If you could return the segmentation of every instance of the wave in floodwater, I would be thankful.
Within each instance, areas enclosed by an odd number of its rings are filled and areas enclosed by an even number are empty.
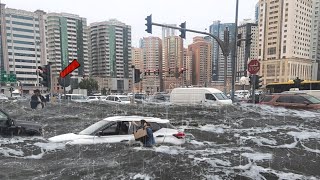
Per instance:
[[[226,107],[178,106],[156,104],[122,105],[73,103],[59,104],[48,104],[46,108],[40,111],[31,111],[27,102],[8,102],[0,104],[0,108],[9,113],[13,118],[41,123],[44,127],[44,137],[12,137],[8,138],[0,137],[0,179],[247,179],[320,179],[320,173],[318,169],[320,162],[320,112],[314,111],[303,111],[248,104],[238,104]],[[72,132],[76,133],[103,118],[117,115],[137,115],[167,118],[178,128],[192,134],[196,138],[183,145],[179,146],[159,144],[152,148],[145,148],[138,146],[130,146],[124,143],[114,144],[70,145],[48,142],[48,138],[57,135]]]

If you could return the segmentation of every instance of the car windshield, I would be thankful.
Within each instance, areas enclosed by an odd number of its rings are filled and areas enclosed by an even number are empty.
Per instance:
[[[228,97],[226,96],[222,93],[214,93],[214,95],[217,99],[222,100],[228,100]]]
[[[120,97],[118,98],[122,101],[129,101],[131,100],[127,97]]]
[[[135,99],[145,99],[145,95],[143,94],[135,94]]]
[[[100,128],[104,126],[110,122],[103,120],[98,122],[94,124],[93,124],[80,132],[79,131],[79,135],[90,135],[94,132],[98,130]]]
[[[305,95],[307,96],[302,96],[304,97],[308,100],[313,104],[320,104],[320,99],[317,98],[313,96],[309,96]]]

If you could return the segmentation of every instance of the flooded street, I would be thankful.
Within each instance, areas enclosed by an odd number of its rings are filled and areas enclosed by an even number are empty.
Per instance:
[[[46,108],[40,111],[31,111],[27,102],[1,102],[0,107],[15,119],[38,122],[44,126],[44,137],[16,137],[8,138],[0,137],[0,179],[155,179],[320,179],[320,112],[312,111],[303,111],[248,104],[237,104],[227,107],[209,107],[154,105],[120,105],[85,103],[48,104]],[[157,145],[153,148],[145,148],[137,146],[130,146],[124,143],[115,144],[69,145],[61,143],[50,143],[47,139],[56,135],[73,132],[77,133],[92,124],[104,118],[118,115],[135,115],[168,118],[173,125],[192,134],[196,138],[181,146],[167,145]]]

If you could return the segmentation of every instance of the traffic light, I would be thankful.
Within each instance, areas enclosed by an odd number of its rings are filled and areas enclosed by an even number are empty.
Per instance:
[[[249,81],[250,85],[252,85],[254,81],[253,80],[253,76],[251,74],[249,77]]]
[[[146,72],[145,70],[144,75],[147,76],[147,71]]]
[[[140,69],[134,69],[134,77],[135,83],[139,83],[141,81],[140,74],[141,74]]]
[[[170,75],[171,73],[171,69],[170,67],[168,71],[169,73]]]
[[[150,70],[148,70],[148,75],[150,75]]]
[[[148,22],[145,24],[147,27],[147,29],[145,31],[151,34],[152,34],[152,15],[150,15],[148,16],[147,17],[145,20]]]
[[[298,78],[300,77],[297,77],[297,78],[293,80],[295,88],[300,88],[301,86],[301,82],[305,81]]]
[[[39,65],[38,70],[40,70],[39,72],[39,76],[43,78],[42,79],[41,84],[46,87],[50,88],[51,82],[51,77],[50,72],[51,70],[50,65],[46,65],[44,66],[40,66]]]
[[[248,34],[247,32],[246,37],[246,46],[249,46],[252,42],[252,37],[253,33]]]
[[[180,29],[181,34],[179,35],[180,37],[185,39],[186,37],[186,29],[185,31],[186,27],[186,22],[182,23],[181,22],[180,27],[183,29]]]
[[[255,89],[259,89],[263,86],[259,83],[262,83],[262,77],[264,76],[255,75],[253,76],[257,76],[255,78]]]
[[[160,69],[157,69],[157,75],[160,75]]]
[[[242,34],[241,33],[237,35],[237,46],[239,46],[240,48],[241,44]]]
[[[175,78],[179,78],[180,77],[179,68],[177,66],[175,69]]]

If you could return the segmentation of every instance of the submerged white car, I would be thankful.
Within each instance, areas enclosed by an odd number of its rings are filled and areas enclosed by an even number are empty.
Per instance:
[[[140,120],[144,119],[145,120],[150,123],[156,143],[158,144],[162,143],[166,143],[176,145],[180,145],[185,143],[186,136],[184,132],[177,129],[170,124],[169,120],[165,119],[155,118],[151,117],[131,116],[115,116],[106,118],[90,126],[77,134],[73,133],[64,134],[52,137],[48,139],[51,142],[57,142],[59,143],[64,142],[70,144],[88,144],[111,143],[129,143],[130,145],[140,143],[134,139],[133,131],[137,130],[137,126],[131,122],[135,121],[134,122],[138,125],[140,125]]]

